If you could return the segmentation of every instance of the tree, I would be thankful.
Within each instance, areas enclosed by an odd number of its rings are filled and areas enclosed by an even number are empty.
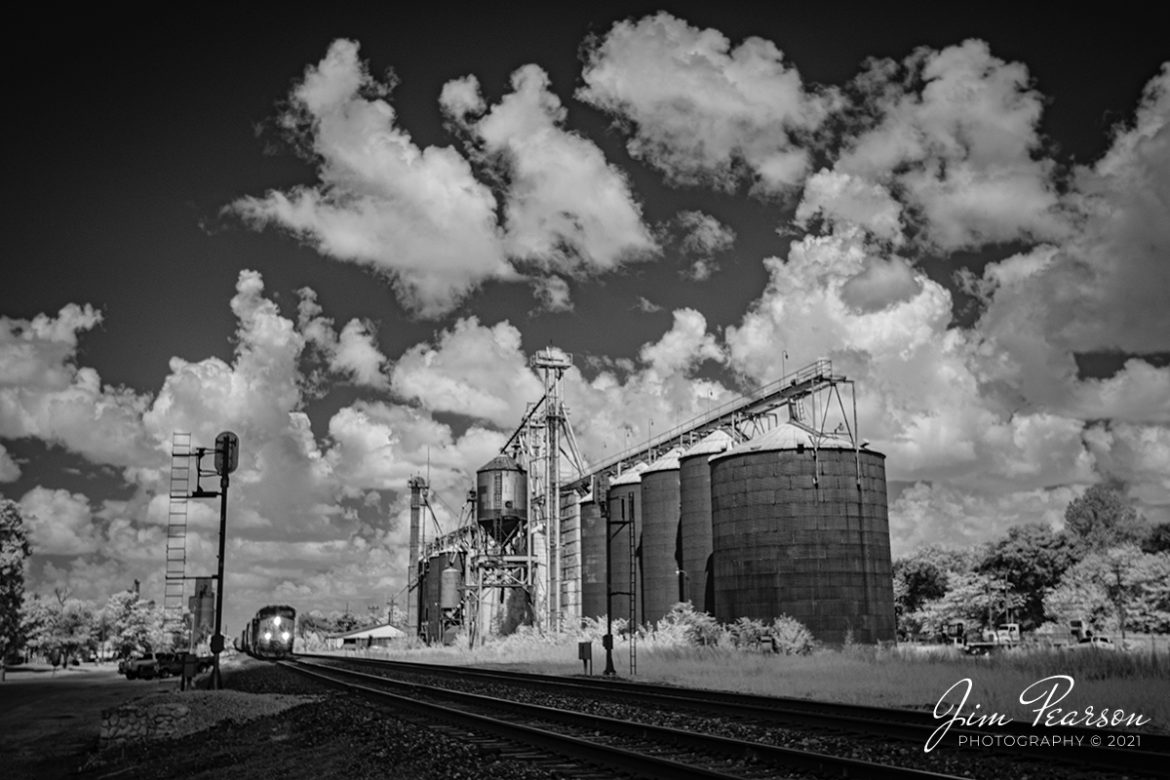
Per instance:
[[[1098,551],[1125,544],[1137,544],[1147,537],[1149,529],[1134,507],[1126,502],[1116,488],[1108,485],[1098,484],[1090,487],[1083,496],[1070,502],[1065,513],[1066,527],[1080,548],[1086,552]]]
[[[994,576],[1005,580],[1013,591],[1023,597],[1018,621],[1026,628],[1032,628],[1044,622],[1044,593],[1057,586],[1066,570],[1076,562],[1075,545],[1068,534],[1055,532],[1044,523],[1034,523],[1011,528],[1006,536],[993,543],[976,566],[977,572]]]
[[[935,546],[927,546],[906,557],[894,561],[893,570],[895,605],[899,623],[899,630],[906,633],[915,633],[919,627],[906,624],[906,617],[919,611],[926,603],[940,599],[946,594],[948,587],[948,577],[952,574],[969,572],[971,567],[971,553]]]
[[[1142,541],[1141,545],[1144,552],[1152,554],[1166,552],[1170,552],[1170,522],[1163,522],[1152,527],[1146,538]]]
[[[1164,553],[1153,555],[1144,553],[1135,545],[1130,544],[1091,554],[1068,570],[1058,586],[1045,598],[1045,608],[1051,616],[1063,622],[1076,618],[1087,619],[1091,625],[1112,630],[1119,630],[1123,640],[1129,628],[1143,628],[1149,631],[1161,631],[1170,626],[1170,586],[1166,583],[1170,574],[1170,554]]]
[[[127,657],[133,654],[163,649],[169,646],[168,636],[164,628],[162,611],[156,608],[154,602],[141,599],[135,590],[127,590],[111,595],[102,610],[102,620],[108,625],[109,637],[114,646],[115,653],[120,657]]]
[[[1008,581],[983,574],[970,572],[952,573],[948,574],[947,591],[941,598],[926,602],[919,610],[906,616],[906,623],[913,631],[936,635],[945,633],[946,625],[960,620],[969,627],[973,625],[986,625],[991,629],[1023,604],[1023,598],[1013,591]]]
[[[23,639],[21,614],[24,598],[25,561],[32,553],[24,527],[23,520],[16,502],[0,498],[0,681],[4,681],[8,655],[19,649]]]

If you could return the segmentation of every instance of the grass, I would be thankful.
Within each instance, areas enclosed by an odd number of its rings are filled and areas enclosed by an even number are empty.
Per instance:
[[[1150,721],[1139,730],[1170,733],[1170,638],[1140,638],[1130,643],[1130,652],[1041,648],[979,657],[965,656],[953,648],[848,646],[837,649],[822,648],[810,655],[794,656],[739,650],[728,646],[700,647],[658,640],[652,635],[637,642],[637,681],[884,706],[898,706],[933,710],[948,690],[964,679],[972,680],[964,713],[1000,713],[1020,722],[1033,722],[1038,704],[1024,705],[1018,700],[1028,687],[1051,675],[1066,675],[1074,681],[1070,693],[1055,706],[1063,710],[1121,710],[1142,715]],[[357,651],[360,655],[432,663],[463,664],[551,674],[583,674],[576,644],[584,639],[593,639],[594,675],[602,674],[606,657],[597,637],[571,635],[543,636],[530,632],[492,640],[469,651],[465,645],[448,647],[398,646]],[[612,655],[618,677],[629,677],[629,643],[619,637]],[[951,693],[948,703],[960,704],[961,687]]]

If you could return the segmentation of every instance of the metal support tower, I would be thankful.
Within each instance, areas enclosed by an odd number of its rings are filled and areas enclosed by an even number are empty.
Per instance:
[[[535,615],[538,626],[557,633],[563,628],[562,543],[561,535],[560,496],[562,485],[562,466],[567,465],[579,479],[586,471],[562,400],[561,385],[565,372],[572,367],[572,356],[549,346],[530,357],[530,366],[541,373],[545,395],[530,410],[502,451],[514,447],[516,458],[524,464],[528,477],[529,494],[528,521],[529,552],[536,559],[538,568],[533,578]]]
[[[419,608],[418,577],[422,522],[421,517],[422,507],[425,502],[428,487],[426,481],[421,477],[413,477],[408,482],[410,489],[410,529],[408,566],[406,575],[407,585],[407,625],[417,633],[420,627],[419,617],[420,613]]]
[[[186,566],[187,505],[190,492],[190,450],[191,433],[175,432],[172,438],[172,454],[168,503],[168,514],[165,556],[164,622],[169,631],[181,632],[186,604],[185,596]]]

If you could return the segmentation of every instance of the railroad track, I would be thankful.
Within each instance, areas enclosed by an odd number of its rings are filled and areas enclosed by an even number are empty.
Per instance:
[[[814,776],[958,780],[955,775],[908,768],[666,727],[632,720],[618,719],[395,679],[301,657],[285,666],[364,696],[392,709],[398,715],[407,712],[481,735],[478,740],[507,740],[505,745],[491,743],[492,748],[537,761],[565,776],[597,778],[619,775],[652,778],[718,778],[729,779],[791,777],[794,771]]]
[[[501,690],[530,689],[545,695],[578,697],[592,705],[602,701],[656,708],[673,713],[688,713],[767,728],[796,728],[839,737],[904,741],[920,754],[927,740],[942,724],[929,713],[916,710],[876,707],[680,688],[600,678],[562,677],[439,665],[309,655],[320,663],[354,665],[385,674],[444,681],[465,689],[471,684],[499,699]],[[984,739],[978,749],[984,757],[992,752],[1010,758],[1023,758],[1050,766],[1059,760],[1082,771],[1086,766],[1121,775],[1162,777],[1170,761],[1170,737],[1153,734],[1140,734],[1141,748],[1092,748],[1094,735],[1106,742],[1111,735],[1127,736],[1100,730],[1065,728],[1028,729],[1027,724],[1011,724],[991,730],[951,727],[937,751],[955,750],[960,737]],[[999,745],[988,745],[985,740],[993,734],[1015,737],[1041,736],[1080,739],[1074,746],[1055,751],[1051,746],[1028,745],[1026,740],[1001,740]],[[967,752],[973,761],[978,755]]]

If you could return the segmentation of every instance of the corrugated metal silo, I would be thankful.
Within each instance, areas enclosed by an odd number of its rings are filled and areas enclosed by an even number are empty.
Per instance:
[[[679,488],[679,450],[673,449],[649,465],[641,475],[641,554],[642,610],[639,622],[653,624],[667,614],[672,606],[679,601],[680,566],[676,556],[679,526],[680,493]]]
[[[714,599],[711,563],[712,551],[711,485],[710,458],[724,451],[733,444],[732,436],[723,431],[713,431],[697,443],[683,452],[679,459],[681,544],[684,600],[689,600],[697,611],[714,613]]]
[[[582,568],[581,575],[581,617],[596,618],[606,615],[606,529],[600,506],[591,494],[580,502],[580,524]]]
[[[561,494],[560,513],[560,552],[561,626],[567,628],[573,628],[579,625],[581,614],[581,546],[579,494],[570,488]]]
[[[463,584],[463,554],[456,552],[443,552],[432,555],[427,561],[425,574],[420,581],[421,589],[424,599],[420,613],[423,617],[425,636],[428,642],[450,644],[459,628],[461,601],[458,597],[458,588]]]
[[[850,634],[858,643],[894,639],[894,617],[884,455],[868,450],[856,451],[844,441],[825,436],[815,449],[807,433],[787,423],[761,437],[711,459],[711,486],[716,618],[725,623],[742,616],[767,621],[783,613],[799,619],[819,640],[839,644]]]
[[[641,609],[630,609],[640,607],[638,595],[640,588],[637,578],[636,550],[641,535],[641,472],[645,470],[647,464],[639,463],[611,481],[607,496],[609,514],[607,535],[609,540],[610,586],[613,593],[611,618],[631,618],[635,626],[640,619]]]

